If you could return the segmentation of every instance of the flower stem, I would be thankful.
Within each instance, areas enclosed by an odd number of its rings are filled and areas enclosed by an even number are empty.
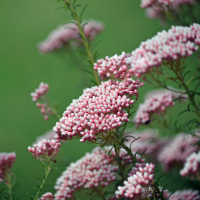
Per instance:
[[[196,115],[197,115],[199,122],[200,124],[200,116],[199,109],[195,101],[194,94],[190,93],[192,92],[190,91],[188,85],[189,87],[189,84],[185,84],[182,74],[182,72],[180,64],[177,64],[177,66],[172,66],[171,67],[172,70],[176,75],[178,79],[181,83],[181,84],[184,88],[189,99],[194,107]],[[177,67],[177,70],[176,68]],[[196,73],[195,74],[196,76]],[[190,81],[189,82],[190,84]]]
[[[195,73],[190,79],[187,83],[186,85],[189,86],[189,85],[193,80],[195,76],[196,76],[199,71],[197,70]]]
[[[125,179],[126,181],[125,173],[123,167],[123,166],[119,157],[119,155],[120,149],[117,149],[115,145],[114,147],[115,149],[116,159],[117,157],[117,162],[122,178],[122,183]]]
[[[131,157],[133,161],[133,162],[137,162],[136,156],[135,158],[134,156],[129,148],[121,141],[116,137],[117,138],[115,138],[118,145],[123,147]]]
[[[5,183],[8,189],[9,196],[9,200],[12,200],[13,198],[12,193],[12,189],[11,176],[9,172],[7,173],[6,174],[6,183]]]
[[[85,35],[84,32],[83,28],[82,27],[81,22],[78,17],[75,10],[74,6],[72,5],[70,0],[64,0],[64,1],[71,12],[71,13],[77,24],[79,31],[79,33],[83,41],[84,46],[86,50],[88,58],[89,58],[90,63],[93,70],[93,72],[97,85],[101,84],[100,83],[100,82],[96,69],[95,71],[93,67],[94,65],[94,61],[92,53],[90,49],[88,40]]]
[[[199,122],[200,124],[200,116],[198,107],[195,101],[194,95],[192,94],[191,93],[187,85],[183,82],[183,86],[188,96],[194,107],[196,115],[197,115]]]
[[[37,200],[41,192],[41,191],[43,188],[49,174],[51,170],[50,163],[48,163],[48,166],[44,166],[45,170],[45,175],[43,180],[41,184],[35,197],[34,200]]]
[[[54,107],[48,99],[47,96],[44,96],[43,99],[48,107],[48,109],[49,107],[51,111],[53,115],[55,115],[59,120],[61,117],[61,115],[59,113]]]

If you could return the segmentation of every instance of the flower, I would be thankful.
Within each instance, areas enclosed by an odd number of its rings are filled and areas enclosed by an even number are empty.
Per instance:
[[[46,84],[42,82],[41,82],[38,89],[35,90],[35,92],[31,93],[32,100],[36,102],[37,101],[41,99],[42,97],[46,95],[49,89],[49,88],[48,84]]]
[[[133,74],[129,64],[126,63],[127,58],[130,57],[130,54],[126,54],[125,52],[122,52],[122,54],[118,56],[117,54],[111,57],[106,56],[105,59],[101,59],[97,61],[98,62],[94,64],[94,69],[98,71],[99,76],[112,78],[123,79],[127,77],[131,77]]]
[[[54,200],[54,197],[52,193],[48,192],[44,194],[43,194],[41,198],[39,199],[42,200]]]
[[[174,192],[169,198],[169,200],[180,200],[178,199],[185,200],[200,200],[200,196],[198,191],[197,190],[193,190],[189,189],[188,190],[178,191]]]
[[[133,73],[136,77],[140,77],[142,75],[151,71],[153,67],[158,67],[162,65],[165,60],[166,63],[175,62],[181,58],[189,56],[194,52],[198,50],[198,45],[200,45],[200,24],[194,24],[189,27],[174,26],[169,30],[160,32],[152,38],[144,42],[142,42],[140,46],[136,50],[132,51],[131,55],[126,61],[128,65],[131,65],[131,69]]]
[[[138,98],[138,94],[137,89],[144,85],[138,82],[131,79],[126,79],[121,82],[108,80],[110,81],[103,82],[98,86],[93,87],[89,89],[85,89],[82,95],[77,100],[73,100],[70,106],[67,107],[65,112],[63,113],[63,117],[56,124],[53,130],[57,133],[57,139],[68,140],[74,137],[81,137],[81,142],[90,141],[96,140],[96,136],[98,133],[101,134],[109,133],[109,131],[113,130],[122,125],[123,122],[129,122],[128,113],[125,112],[124,109],[130,107],[134,102],[132,98],[134,94]]]
[[[42,156],[44,159],[48,159],[50,158],[54,159],[57,154],[59,150],[60,145],[60,141],[58,140],[49,140],[43,139],[45,140],[40,141],[37,143],[32,146],[34,147],[28,147],[28,150],[31,154],[32,152],[33,157],[39,159],[37,160],[42,160]]]
[[[190,5],[195,4],[196,0],[141,0],[141,4],[140,6],[146,10],[147,17],[152,18],[156,18],[165,19],[166,16],[169,11],[173,12],[171,13],[175,13],[178,15],[177,11],[179,11],[181,6],[186,5],[184,4]],[[154,14],[152,16],[152,13],[156,13]],[[149,12],[151,9],[151,13]]]
[[[176,8],[177,8],[182,4],[194,4],[195,2],[195,0],[142,0],[141,3],[141,7],[144,8],[148,8],[154,6],[163,7],[164,10],[167,7],[165,6],[169,6],[175,9]]]
[[[183,176],[192,175],[199,176],[200,174],[199,175],[200,163],[200,152],[196,153],[197,152],[194,152],[187,157],[185,162],[184,165],[183,169],[180,170],[180,175]]]
[[[179,97],[179,94],[168,90],[163,89],[160,89],[149,92],[145,97],[145,101],[143,102],[145,103],[139,104],[139,108],[138,108],[135,116],[133,120],[133,121],[136,125],[137,129],[140,125],[148,123],[154,118],[152,116],[155,114],[160,115],[165,112],[167,108],[174,105],[173,99]]]
[[[144,188],[146,187],[147,188],[151,185],[154,178],[154,171],[155,165],[151,163],[136,163],[129,174],[128,177],[127,181],[124,181],[124,186],[118,186],[118,190],[115,193],[116,197],[119,198],[123,198],[121,197],[133,199],[143,197],[141,196],[146,196]]]
[[[9,171],[12,167],[13,163],[14,163],[16,158],[16,153],[14,152],[10,152],[12,153],[0,153],[0,182],[4,182],[2,181],[6,180],[7,176],[7,173],[9,173]]]
[[[60,26],[49,34],[49,36],[42,42],[38,44],[38,47],[41,53],[46,53],[54,51],[61,48],[65,45],[69,44],[70,41],[74,41],[78,42],[78,46],[82,40],[79,35],[79,30],[76,24],[74,23],[67,23],[69,24],[62,25]],[[84,25],[84,33],[85,35],[88,39],[90,41],[96,37],[96,35],[103,31],[104,27],[104,25],[100,22],[96,22],[98,21],[90,20],[92,21],[84,22],[81,24]]]
[[[110,164],[113,162],[113,157],[109,156],[104,150],[98,147],[97,147],[91,152],[93,153],[86,153],[86,155],[74,163],[71,163],[69,167],[62,173],[61,177],[58,178],[56,182],[55,188],[57,191],[55,195],[55,200],[61,200],[65,199],[72,198],[75,192],[76,191],[80,189],[95,188],[97,189],[103,187],[107,187],[110,183],[114,181],[116,176],[115,173],[118,169],[118,167],[114,165]]]
[[[185,133],[179,133],[175,138],[171,140],[168,145],[164,146],[161,150],[158,156],[158,159],[161,163],[165,171],[169,171],[169,170],[175,163],[179,163],[183,164],[189,155],[196,151],[198,147],[193,145],[198,141],[198,138],[190,135],[185,135]]]
[[[47,102],[46,94],[48,93],[49,89],[49,88],[48,84],[46,84],[42,82],[41,82],[38,89],[36,89],[34,93],[31,93],[32,99],[33,101],[37,101],[36,106],[39,108],[40,108],[40,112],[44,115],[44,120],[48,120],[49,119],[49,115],[53,115],[53,113],[51,109],[48,100]],[[38,101],[41,100],[45,102],[43,103],[39,103]]]

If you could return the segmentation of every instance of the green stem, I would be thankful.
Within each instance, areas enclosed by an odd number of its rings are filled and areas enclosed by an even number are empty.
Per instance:
[[[92,69],[93,69],[93,72],[97,85],[100,85],[100,81],[96,70],[95,71],[93,67],[94,65],[94,61],[93,56],[90,49],[88,40],[85,35],[80,21],[77,15],[74,7],[70,2],[70,0],[64,0],[64,1],[71,12],[73,17],[77,23],[77,25],[79,29],[79,33],[82,39],[83,39],[83,43],[90,61]]]
[[[43,180],[36,195],[34,199],[35,200],[37,200],[41,192],[41,191],[43,188],[49,174],[51,170],[50,163],[47,164],[50,164],[46,167],[45,168],[45,175]]]
[[[188,87],[189,85],[192,81],[199,71],[197,70],[195,73],[186,84]]]
[[[173,72],[174,72],[181,83],[182,87],[183,86],[185,90],[187,95],[191,102],[194,107],[196,115],[197,115],[199,122],[200,124],[200,116],[198,107],[195,101],[194,95],[191,93],[188,86],[190,84],[185,84],[184,80],[182,76],[182,71],[180,69],[180,64],[178,65],[177,66],[178,69],[174,69],[172,65],[172,68]]]
[[[122,182],[127,179],[126,178],[124,171],[123,166],[119,157],[119,153],[120,149],[118,150],[117,150],[115,145],[114,144],[115,149],[115,153],[117,158],[117,162],[122,178]]]
[[[195,109],[195,112],[198,118],[200,124],[200,116],[198,107],[195,101],[194,95],[192,94],[191,93],[187,85],[183,82],[182,85],[183,83],[183,87],[184,87],[187,94]]]
[[[61,116],[58,112],[52,105],[48,99],[47,96],[44,96],[43,99],[48,107],[49,107],[53,114],[54,115],[59,119],[61,118]]]
[[[118,145],[123,147],[128,153],[131,157],[133,161],[133,162],[137,162],[137,159],[135,157],[132,153],[130,149],[122,142],[116,137],[117,138],[115,138]]]
[[[6,173],[6,183],[5,183],[8,189],[9,196],[9,200],[12,200],[13,199],[12,194],[12,190],[11,177],[10,173],[8,173],[10,172]]]
[[[61,115],[56,111],[57,110],[52,107],[51,108],[51,109],[51,110],[54,115],[59,119],[61,118]]]

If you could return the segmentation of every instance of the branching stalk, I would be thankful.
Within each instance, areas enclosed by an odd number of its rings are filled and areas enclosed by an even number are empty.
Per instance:
[[[184,80],[182,76],[182,70],[180,68],[180,64],[179,64],[177,65],[178,69],[175,69],[172,65],[172,69],[173,71],[176,75],[178,79],[181,83],[181,84],[184,88],[186,92],[186,93],[192,104],[194,106],[195,112],[198,118],[200,124],[200,116],[198,107],[195,101],[194,95],[193,95],[189,89],[188,85],[190,84],[185,84]]]
[[[94,65],[94,61],[92,53],[89,46],[89,42],[84,33],[84,31],[82,27],[81,22],[79,19],[74,7],[71,2],[70,0],[64,0],[64,1],[66,4],[76,22],[79,30],[79,33],[83,41],[84,46],[92,68],[93,70],[93,72],[97,85],[101,84],[100,83],[100,81],[98,76],[97,71],[95,71],[93,67]]]
[[[115,145],[114,148],[115,146],[115,152],[117,160],[118,168],[119,166],[120,173],[122,177],[122,181],[126,180],[125,173],[124,171],[123,166],[119,157],[119,155],[120,149],[117,149]]]
[[[5,183],[8,189],[9,196],[9,200],[12,200],[13,199],[12,192],[12,186],[11,179],[11,175],[8,171],[5,175],[6,175],[6,182]]]
[[[118,145],[123,147],[128,153],[131,157],[133,161],[133,162],[137,162],[137,161],[135,157],[132,153],[132,152],[122,141],[117,138],[116,137],[116,141]]]
[[[34,200],[38,200],[40,194],[43,188],[48,176],[51,171],[51,166],[52,162],[49,162],[49,159],[47,163],[49,164],[45,165],[47,164],[44,164],[45,174],[44,178],[41,184],[35,197]]]

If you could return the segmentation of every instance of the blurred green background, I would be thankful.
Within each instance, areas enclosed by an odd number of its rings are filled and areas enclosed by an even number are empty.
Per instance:
[[[45,122],[42,115],[31,99],[30,94],[38,87],[40,82],[48,83],[50,87],[49,98],[53,101],[58,102],[61,114],[72,100],[77,98],[81,95],[84,88],[93,86],[84,80],[89,77],[69,60],[69,56],[63,54],[63,58],[57,53],[53,54],[39,55],[36,44],[46,38],[49,33],[59,25],[71,19],[70,14],[62,9],[55,9],[62,6],[62,3],[56,3],[55,0],[42,0],[38,1],[34,0],[1,0],[0,5],[0,39],[1,43],[0,48],[0,111],[1,115],[0,126],[0,152],[10,152],[15,151],[17,155],[16,163],[12,166],[17,179],[18,186],[15,193],[19,199],[30,199],[26,193],[31,192],[30,188],[37,182],[36,176],[41,176],[39,172],[43,170],[39,162],[27,151],[27,147],[31,145],[35,141],[36,137],[43,134],[54,126],[57,120],[56,118],[52,118]],[[107,56],[112,56],[115,54],[119,54],[123,51],[130,52],[140,45],[140,43],[155,35],[161,28],[159,21],[148,20],[145,15],[144,10],[140,9],[140,0],[82,0],[78,2],[84,5],[89,5],[84,14],[83,19],[91,19],[102,21],[105,25],[105,31],[95,41],[100,41],[96,48],[101,54],[100,58]],[[54,184],[57,178],[70,162],[73,162],[85,154],[85,152],[92,149],[94,145],[87,142],[82,144],[78,141],[71,141],[66,143],[62,146],[57,158],[58,163],[53,166],[57,168],[49,177],[48,182]],[[143,92],[155,87],[151,86],[147,86],[141,89],[141,97],[140,101],[143,101]],[[43,191],[53,191],[53,185]]]

